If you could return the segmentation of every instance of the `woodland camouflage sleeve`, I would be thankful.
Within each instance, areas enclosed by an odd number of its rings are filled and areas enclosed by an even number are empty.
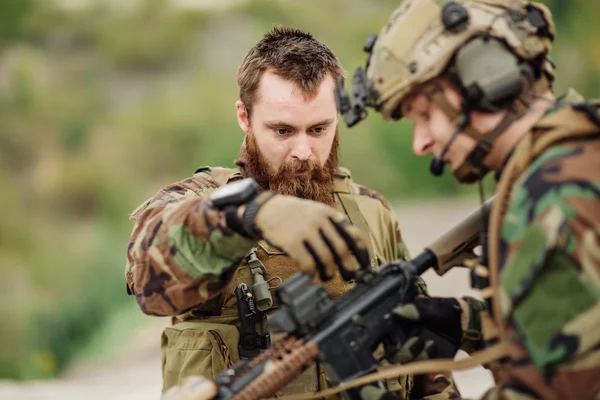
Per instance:
[[[517,337],[526,349],[531,361],[548,378],[560,380],[559,370],[570,371],[572,378],[585,376],[593,371],[600,373],[599,351],[600,345],[600,207],[600,139],[577,142],[552,148],[532,164],[519,187],[514,193],[501,233],[500,263],[502,267],[500,284],[507,300],[502,309],[503,315],[511,315],[509,332]],[[573,391],[573,398],[586,398]]]
[[[233,275],[241,260],[250,250],[255,243],[226,228],[223,214],[211,206],[207,199],[209,193],[217,187],[208,174],[200,173],[190,178],[167,187],[134,211],[135,224],[128,247],[127,256],[126,276],[128,292],[135,295],[138,304],[144,313],[153,315],[170,316],[180,314],[216,296]]]

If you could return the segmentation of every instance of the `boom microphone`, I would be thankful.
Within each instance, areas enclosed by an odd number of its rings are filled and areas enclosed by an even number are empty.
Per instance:
[[[460,132],[464,130],[468,122],[468,115],[464,112],[456,129],[453,133],[450,139],[446,144],[443,149],[441,153],[433,158],[430,164],[430,170],[431,174],[438,177],[442,175],[444,171],[445,164],[443,159],[449,148]]]

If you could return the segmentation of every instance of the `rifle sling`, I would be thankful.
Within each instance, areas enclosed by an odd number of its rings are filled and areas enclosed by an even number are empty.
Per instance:
[[[329,397],[349,389],[358,387],[384,379],[395,378],[399,376],[424,374],[442,371],[471,369],[478,366],[487,364],[503,357],[508,354],[508,344],[504,343],[500,343],[473,354],[471,357],[459,360],[448,359],[428,360],[415,362],[403,365],[390,366],[373,373],[364,376],[341,384],[335,387],[311,394],[283,396],[276,399],[278,400],[309,400]],[[277,398],[272,398],[268,400],[273,400]]]

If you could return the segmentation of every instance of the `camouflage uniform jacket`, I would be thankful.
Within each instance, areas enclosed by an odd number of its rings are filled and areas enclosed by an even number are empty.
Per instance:
[[[272,248],[266,243],[247,240],[222,225],[220,214],[206,199],[219,185],[243,178],[239,170],[222,168],[201,168],[192,177],[166,187],[145,202],[132,213],[135,224],[127,252],[126,280],[128,292],[134,295],[142,311],[150,315],[173,316],[177,324],[163,332],[163,350],[166,342],[181,341],[181,327],[193,320],[201,319],[204,323],[237,324],[237,309],[232,291],[241,282],[247,282],[251,278],[245,257],[254,246],[258,247],[257,257],[265,264],[267,271],[266,279],[278,278],[285,279],[298,270],[289,258]],[[375,191],[354,183],[348,171],[340,168],[335,175],[334,188],[337,210],[343,213],[368,236],[373,250],[372,263],[376,265],[398,259],[407,259],[408,255],[394,213],[385,199]],[[455,398],[457,392],[448,373],[421,377],[417,383],[427,393],[443,393],[439,399]],[[163,351],[163,374],[165,390],[184,376],[195,372],[180,369],[188,361],[180,361],[168,372],[170,361]],[[202,367],[214,376],[238,357],[236,345],[230,345],[217,363],[213,354],[212,366]],[[324,286],[335,297],[348,290],[351,286],[338,276]],[[202,338],[216,347],[223,347],[221,337]],[[215,328],[211,333],[222,332]],[[349,208],[356,208],[353,213]]]
[[[180,182],[167,186],[145,202],[132,213],[135,224],[128,248],[126,272],[128,293],[135,295],[138,304],[145,314],[164,316],[177,316],[196,308],[219,295],[232,278],[248,253],[257,243],[242,237],[224,226],[220,212],[211,206],[208,197],[223,181],[227,183],[243,178],[241,172],[235,169],[205,167],[198,169],[195,175]],[[347,195],[356,198],[356,203],[369,228],[369,238],[375,254],[371,255],[374,265],[408,257],[395,216],[388,203],[380,194],[363,186],[353,183],[347,170],[338,169],[335,181],[336,209],[348,215],[340,198]],[[273,255],[275,251],[266,243],[258,243],[268,254]],[[333,287],[335,297],[348,289]],[[298,270],[285,273],[290,276]]]
[[[509,356],[496,376],[498,385],[487,398],[590,399],[600,399],[600,115],[593,116],[594,109],[584,112],[569,105],[578,98],[571,94],[545,115],[518,144],[502,172],[495,207],[499,207],[501,215],[495,227],[494,210],[489,233],[497,232],[496,257],[499,273],[499,295],[495,297],[511,348]],[[554,133],[561,140],[552,140],[536,154],[536,144]]]

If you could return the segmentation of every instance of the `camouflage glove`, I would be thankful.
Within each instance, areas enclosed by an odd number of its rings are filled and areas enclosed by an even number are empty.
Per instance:
[[[278,195],[268,192],[263,192],[246,205],[241,224],[247,235],[263,239],[285,252],[298,264],[301,271],[312,277],[318,270],[321,280],[325,281],[333,277],[336,264],[345,280],[353,279],[352,271],[355,265],[354,258],[362,265],[369,265],[369,257],[365,242],[359,229],[352,225],[344,215],[323,204],[290,196]]]
[[[410,326],[414,326],[409,331],[407,339],[393,357],[393,361],[399,363],[405,363],[433,358],[443,357],[442,346],[449,344],[457,349],[460,347],[462,339],[461,315],[462,311],[461,306],[455,298],[417,297],[412,302],[405,304],[394,309],[395,316],[405,321]],[[427,334],[424,333],[424,328],[428,330]]]
[[[180,384],[169,389],[161,398],[161,400],[206,400],[213,399],[218,393],[218,388],[214,382],[201,376],[191,376],[184,378]]]

